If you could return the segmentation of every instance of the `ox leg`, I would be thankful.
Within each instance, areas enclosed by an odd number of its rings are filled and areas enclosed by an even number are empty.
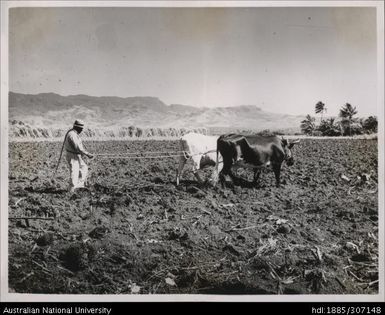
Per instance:
[[[226,188],[225,187],[225,175],[223,171],[219,173],[219,180],[221,184],[222,189]]]
[[[224,168],[219,172],[218,177],[219,175],[219,180],[221,184],[222,189],[225,188],[225,183],[226,179],[225,176],[227,173],[227,169],[226,167],[222,167]]]
[[[217,159],[216,163],[215,167],[214,167],[211,175],[210,182],[213,185],[211,186],[216,186],[217,183],[219,179],[219,175],[221,172],[223,168],[223,162],[218,160]]]
[[[280,185],[280,178],[281,164],[273,164],[272,167],[275,175],[276,183],[276,187],[279,187]]]
[[[230,169],[228,173],[228,175],[229,175],[231,179],[233,184],[235,185],[239,185],[240,183],[240,178],[239,176],[234,174],[234,172]]]
[[[261,173],[262,170],[260,169],[254,169],[254,176],[253,181],[256,187],[257,186],[258,186]]]
[[[217,172],[216,168],[214,168],[211,174],[211,176],[209,180],[209,182],[212,186],[216,186],[216,184],[218,181],[218,170]]]
[[[199,183],[200,184],[204,183],[199,173],[200,165],[202,157],[201,155],[196,155],[192,157],[193,161],[193,173],[195,177]]]
[[[221,183],[222,188],[225,188],[226,178],[226,177],[224,176],[229,175],[233,181],[233,179],[234,176],[231,170],[232,165],[231,161],[224,161],[223,163],[223,167],[221,171],[219,173],[219,179]]]
[[[186,163],[187,159],[182,155],[181,157],[180,155],[179,161],[179,165],[177,170],[176,179],[176,185],[178,186],[180,182],[180,177],[182,173],[182,171]]]

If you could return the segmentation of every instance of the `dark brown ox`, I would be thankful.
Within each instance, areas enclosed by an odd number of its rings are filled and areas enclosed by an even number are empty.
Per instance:
[[[219,137],[217,141],[217,153],[220,153],[223,159],[223,168],[219,175],[222,186],[224,187],[225,175],[229,175],[233,180],[235,176],[232,172],[232,168],[250,168],[254,170],[254,184],[258,181],[262,168],[271,165],[275,175],[277,188],[280,184],[280,176],[281,166],[284,160],[288,166],[295,164],[291,150],[294,144],[299,143],[299,139],[291,142],[286,139],[275,136],[244,135],[236,134],[227,134]]]

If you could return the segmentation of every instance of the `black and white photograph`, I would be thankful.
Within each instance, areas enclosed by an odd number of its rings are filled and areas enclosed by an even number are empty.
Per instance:
[[[243,301],[384,301],[384,5],[381,1],[2,1],[1,9],[1,301],[68,301],[72,299],[90,301]]]

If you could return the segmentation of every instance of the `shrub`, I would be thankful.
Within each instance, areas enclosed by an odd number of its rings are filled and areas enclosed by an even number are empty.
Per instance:
[[[323,120],[320,124],[317,129],[323,136],[340,136],[341,134],[341,129],[339,123],[335,121],[335,118],[328,118],[330,119]]]
[[[370,116],[362,122],[362,126],[365,132],[368,133],[376,133],[378,129],[378,124],[377,117],[373,116]]]
[[[316,129],[315,122],[315,118],[314,118],[309,115],[307,115],[305,120],[301,121],[301,126],[300,124],[301,131],[305,134],[309,135],[313,135],[313,134]]]

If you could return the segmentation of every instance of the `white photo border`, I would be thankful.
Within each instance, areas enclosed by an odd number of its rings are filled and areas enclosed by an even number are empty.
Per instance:
[[[4,302],[151,302],[290,302],[385,302],[384,282],[385,277],[384,270],[384,222],[385,218],[384,211],[384,64],[384,1],[379,1],[1,1],[1,152],[1,241],[0,245],[1,261],[1,275],[0,300]],[[379,224],[379,293],[374,295],[238,295],[197,295],[193,294],[165,295],[96,295],[86,294],[82,295],[60,294],[29,294],[9,293],[8,286],[8,130],[8,94],[9,90],[8,41],[9,10],[16,7],[149,7],[190,7],[194,8],[203,7],[315,7],[371,7],[376,8],[377,16],[377,96],[378,122],[378,188],[379,196],[378,200]]]

